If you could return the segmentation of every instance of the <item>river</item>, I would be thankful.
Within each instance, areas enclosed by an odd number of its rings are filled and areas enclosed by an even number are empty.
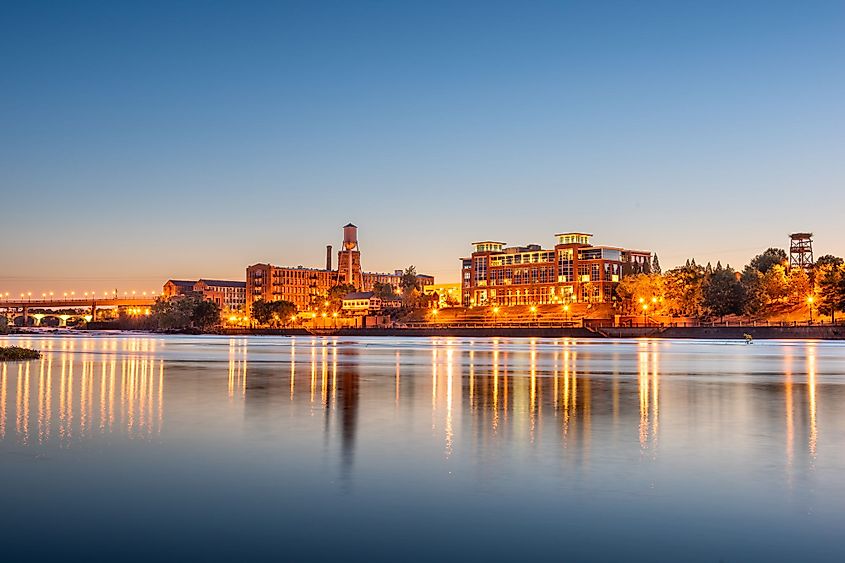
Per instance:
[[[0,365],[0,519],[6,560],[64,559],[68,560],[517,561],[533,558],[574,561],[845,561],[845,343],[820,341],[736,341],[241,337],[84,334],[0,337],[0,345],[24,345],[42,350],[42,360]]]

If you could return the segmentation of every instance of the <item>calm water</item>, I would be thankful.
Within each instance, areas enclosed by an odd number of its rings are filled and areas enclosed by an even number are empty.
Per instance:
[[[667,561],[844,560],[845,549],[845,344],[828,342],[614,341],[487,339],[246,338],[100,335],[96,336],[0,338],[0,343],[32,346],[46,352],[41,361],[0,366],[0,514],[4,559],[195,560],[516,561],[539,555],[548,560]]]

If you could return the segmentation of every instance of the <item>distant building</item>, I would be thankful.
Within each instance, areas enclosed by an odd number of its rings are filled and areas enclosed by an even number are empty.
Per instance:
[[[227,312],[244,311],[246,306],[246,283],[241,281],[199,279],[194,286],[194,291],[202,295],[204,299],[216,303],[223,311]]]
[[[166,298],[170,298],[176,296],[188,295],[194,292],[195,280],[187,281],[189,280],[173,280],[171,279],[166,282],[163,287],[163,296]]]
[[[355,315],[362,314],[372,314],[377,313],[386,309],[398,308],[402,306],[402,302],[400,298],[383,299],[375,295],[374,292],[353,292],[346,295],[342,298],[342,310],[347,313]]]
[[[624,273],[643,271],[651,259],[651,252],[625,249],[613,246],[595,246],[591,244],[592,235],[585,233],[564,233],[556,235],[558,243],[551,249],[544,249],[535,244],[519,247],[505,247],[505,242],[485,241],[473,243],[474,251],[470,257],[462,259],[462,292],[461,301],[464,306],[487,305],[534,305],[577,302],[608,303],[615,299],[615,289]]]
[[[429,275],[423,274],[417,274],[416,276],[419,287],[422,292],[426,286],[433,286],[435,282],[434,277]],[[397,272],[401,275],[401,271]]]
[[[246,283],[241,281],[201,279],[199,280],[168,280],[163,287],[163,297],[168,298],[191,295],[199,296],[206,300],[216,303],[225,312],[243,311],[246,305]]]
[[[462,290],[461,283],[448,283],[444,284],[428,284],[423,287],[423,293],[427,295],[432,295],[437,294],[438,298],[438,307],[443,307],[460,305],[462,301]]]
[[[343,284],[348,284],[363,292],[372,291],[377,283],[391,286],[395,292],[399,290],[402,274],[402,270],[397,270],[392,274],[363,272],[361,266],[361,254],[359,249],[356,226],[350,223],[343,227],[344,237],[342,249],[338,253],[338,266],[336,270],[331,268],[331,247],[327,247],[326,269],[300,267],[282,267],[267,263],[250,265],[246,271],[246,305],[248,310],[254,301],[291,301],[301,310],[315,309],[321,305],[324,298],[332,287]],[[418,280],[420,287],[427,283],[433,283],[433,276],[419,275]]]
[[[355,315],[364,315],[377,312],[382,309],[382,300],[372,292],[355,292],[345,295],[342,299],[342,310],[347,313]]]

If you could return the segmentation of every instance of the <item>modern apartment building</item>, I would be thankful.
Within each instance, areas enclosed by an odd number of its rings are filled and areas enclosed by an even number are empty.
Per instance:
[[[484,241],[473,243],[474,251],[469,258],[462,258],[462,305],[467,306],[484,306],[535,305],[578,302],[609,303],[615,299],[614,290],[625,271],[640,271],[651,258],[650,251],[628,250],[614,246],[593,246],[592,235],[587,233],[562,233],[557,235],[557,244],[549,250],[535,244],[519,247],[506,247],[504,242]]]

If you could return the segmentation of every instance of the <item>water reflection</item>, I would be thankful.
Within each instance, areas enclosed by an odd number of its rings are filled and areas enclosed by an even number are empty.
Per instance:
[[[198,395],[226,398],[230,405],[249,403],[254,412],[285,407],[267,399],[282,398],[291,406],[306,405],[323,413],[324,440],[338,436],[344,475],[352,469],[361,425],[361,397],[367,397],[371,409],[366,415],[398,420],[429,405],[431,434],[440,441],[443,458],[502,442],[577,450],[583,462],[588,459],[593,439],[633,444],[654,460],[665,424],[676,427],[697,424],[695,417],[746,408],[749,389],[761,385],[782,397],[783,410],[770,416],[782,417],[786,467],[794,465],[797,439],[803,441],[810,464],[820,455],[819,344],[784,345],[759,358],[765,377],[739,370],[702,383],[693,356],[675,350],[672,343],[657,340],[597,345],[568,339],[513,341],[499,339],[460,341],[456,339],[360,342],[317,337],[277,340],[269,344],[247,338],[227,338],[224,345],[228,377],[225,396],[215,382],[214,352],[200,340],[192,344],[209,376],[192,395],[180,395],[178,408],[189,408]],[[161,433],[165,416],[165,385],[187,386],[183,378],[168,379],[168,371],[180,356],[167,356],[167,339],[142,338],[48,338],[16,343],[35,346],[45,351],[41,361],[3,364],[0,373],[0,440],[13,438],[21,445],[70,442],[111,434],[148,439]],[[728,350],[742,361],[750,347]],[[602,429],[598,436],[592,435],[595,423]],[[718,415],[708,423],[719,424]]]
[[[3,364],[0,376],[0,438],[8,437],[8,421],[14,418],[14,436],[20,444],[27,445],[35,441],[40,444],[56,440],[62,444],[90,437],[95,434],[104,435],[119,431],[133,438],[149,438],[161,431],[164,406],[164,362],[148,355],[91,354],[86,351],[77,351],[76,342],[62,342],[48,347],[41,359],[33,362]],[[111,341],[99,351],[113,349]]]

